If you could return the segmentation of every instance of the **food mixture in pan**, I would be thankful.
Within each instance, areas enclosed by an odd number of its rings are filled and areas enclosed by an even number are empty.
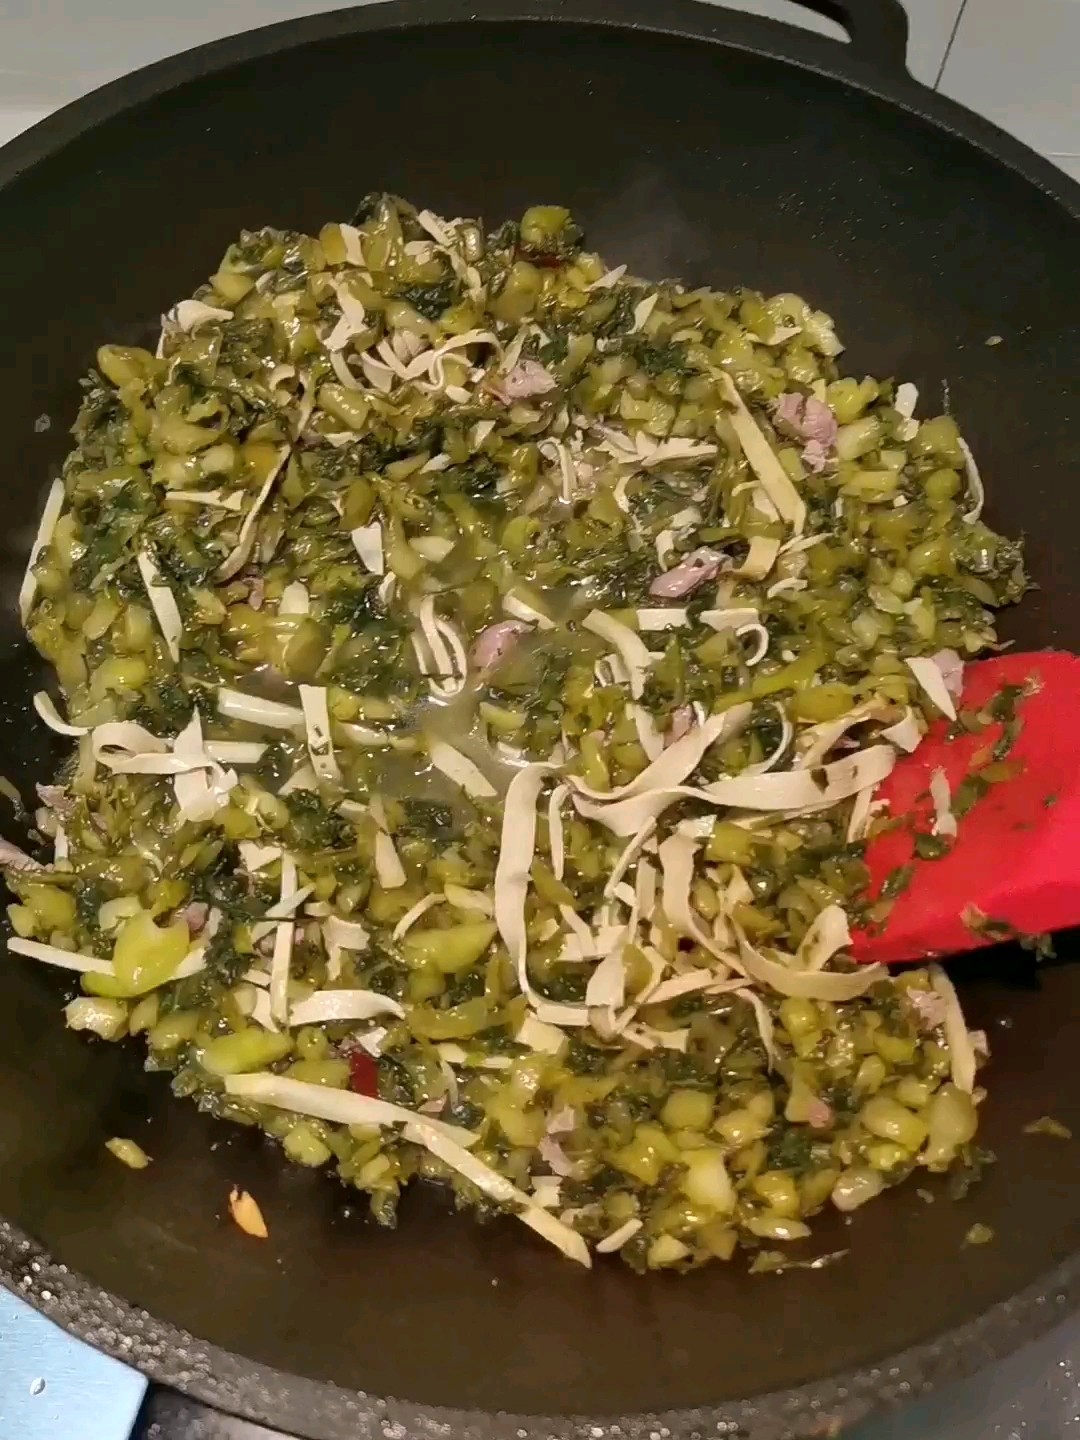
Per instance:
[[[876,825],[875,788],[955,694],[965,660],[995,645],[993,613],[1026,587],[1018,546],[982,524],[979,471],[949,415],[919,415],[914,386],[846,375],[832,321],[800,298],[642,282],[588,251],[567,211],[543,205],[492,232],[376,195],[316,236],[266,229],[241,235],[208,283],[164,317],[157,351],[105,344],[86,383],[73,451],[52,488],[20,599],[30,640],[56,670],[60,697],[36,696],[37,714],[72,747],[55,784],[39,787],[38,858],[5,851],[15,951],[79,975],[66,1022],[109,1040],[139,1036],[177,1094],[277,1138],[292,1163],[331,1169],[391,1225],[404,1187],[417,1176],[448,1184],[462,1207],[513,1214],[577,1262],[614,1251],[636,1269],[685,1268],[748,1250],[757,1269],[779,1264],[825,1206],[850,1212],[906,1178],[974,1170],[982,1038],[967,1030],[949,979],[935,966],[890,973],[849,959],[850,931],[886,916],[890,893],[868,902],[863,846]]]

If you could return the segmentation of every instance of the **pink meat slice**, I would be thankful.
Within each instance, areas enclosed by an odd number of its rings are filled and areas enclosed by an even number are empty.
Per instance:
[[[472,662],[480,671],[486,671],[495,667],[508,657],[516,647],[522,634],[527,632],[530,627],[521,621],[507,620],[495,623],[485,628],[478,636],[474,644],[471,655]]]
[[[680,564],[654,579],[649,588],[650,595],[657,598],[682,598],[690,594],[700,585],[715,578],[720,570],[725,558],[722,554],[707,548],[700,548],[689,553]]]

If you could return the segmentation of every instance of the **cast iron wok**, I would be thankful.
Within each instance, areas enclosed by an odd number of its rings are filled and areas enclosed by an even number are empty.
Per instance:
[[[1080,191],[1020,145],[912,82],[903,71],[904,20],[894,0],[851,0],[851,46],[693,4],[604,0],[413,0],[291,23],[205,48],[130,77],[47,121],[0,155],[0,313],[4,486],[0,768],[27,792],[55,760],[27,705],[41,674],[17,632],[14,598],[45,482],[62,458],[81,376],[102,339],[152,344],[158,313],[202,279],[240,228],[265,223],[306,228],[348,214],[363,191],[387,187],[445,213],[504,218],[542,199],[569,203],[598,248],[644,275],[798,291],[833,313],[848,344],[847,369],[914,379],[933,408],[944,389],[983,463],[995,524],[1026,533],[1038,590],[1008,624],[1017,642],[1080,649],[1080,300],[1075,271]],[[1018,954],[1000,956],[964,988],[973,1023],[988,1028],[994,1053],[983,1137],[1000,1161],[964,1202],[924,1204],[911,1185],[845,1223],[824,1216],[812,1252],[852,1251],[823,1271],[749,1278],[740,1264],[642,1280],[608,1263],[585,1275],[510,1222],[479,1228],[429,1193],[410,1196],[396,1233],[366,1223],[361,1202],[326,1179],[284,1164],[276,1148],[172,1100],[165,1079],[143,1074],[138,1049],[97,1044],[62,1030],[57,977],[15,958],[0,969],[0,1215],[0,1275],[72,1329],[211,1404],[311,1437],[374,1435],[394,1422],[417,1434],[442,1421],[479,1438],[608,1432],[805,1436],[1004,1351],[1066,1311],[1080,1288],[1080,1171],[1070,1145],[1021,1133],[1025,1123],[1047,1112],[1080,1132],[1080,968],[1062,965],[1039,975]],[[234,1182],[259,1197],[272,1237],[258,1245],[221,1216]],[[129,1173],[102,1149],[112,1134],[133,1135],[155,1158],[148,1172]],[[994,1227],[993,1245],[961,1246],[974,1221]]]

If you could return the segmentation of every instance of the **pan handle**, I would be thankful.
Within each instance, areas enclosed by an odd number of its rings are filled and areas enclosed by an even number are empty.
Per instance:
[[[853,54],[887,74],[906,73],[906,62],[909,25],[907,14],[900,0],[793,0],[799,5],[841,25],[849,34]]]

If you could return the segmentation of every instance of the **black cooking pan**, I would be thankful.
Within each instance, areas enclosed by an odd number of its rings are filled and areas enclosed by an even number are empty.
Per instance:
[[[945,390],[984,465],[996,525],[1027,533],[1037,590],[1010,623],[1016,641],[1080,649],[1080,291],[1076,283],[1080,189],[1004,134],[914,83],[904,70],[905,21],[895,0],[814,5],[846,21],[849,46],[713,8],[658,0],[409,0],[290,23],[198,50],[120,81],[45,122],[0,154],[0,309],[5,499],[0,767],[26,791],[54,762],[27,705],[39,673],[16,629],[14,597],[44,485],[63,457],[79,379],[101,339],[152,344],[158,313],[207,275],[236,231],[262,223],[307,228],[348,213],[363,191],[388,187],[444,213],[510,217],[537,200],[569,203],[597,248],[643,275],[798,291],[834,314],[849,345],[847,369],[915,379],[932,408]],[[489,1440],[553,1434],[811,1436],[1005,1351],[1067,1311],[1080,1289],[1080,1168],[1069,1144],[1023,1133],[1025,1123],[1047,1112],[1080,1132],[1080,968],[1047,968],[1037,981],[1019,952],[1000,956],[965,988],[973,1023],[988,1027],[994,1051],[984,1137],[1000,1160],[965,1201],[927,1204],[908,1186],[845,1224],[838,1216],[818,1226],[820,1249],[852,1253],[823,1271],[750,1278],[740,1264],[640,1279],[612,1263],[588,1275],[561,1261],[511,1221],[482,1228],[449,1213],[439,1195],[412,1195],[396,1233],[372,1227],[349,1192],[281,1161],[278,1149],[171,1100],[165,1080],[143,1074],[137,1050],[92,1043],[61,1029],[56,977],[14,958],[0,971],[0,1215],[0,1276],[94,1344],[213,1404],[312,1438],[432,1432],[434,1423]],[[272,1235],[260,1246],[221,1216],[232,1183],[258,1196]],[[133,1135],[155,1158],[148,1172],[129,1173],[102,1149],[112,1134]],[[994,1228],[992,1245],[962,1247],[974,1221]]]

